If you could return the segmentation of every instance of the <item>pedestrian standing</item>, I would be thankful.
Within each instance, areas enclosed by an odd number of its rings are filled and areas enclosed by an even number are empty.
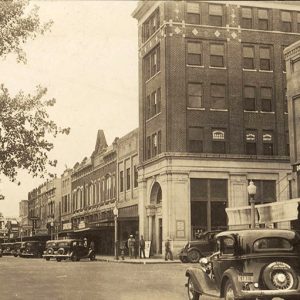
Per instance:
[[[140,248],[140,258],[142,258],[142,254],[143,254],[143,258],[146,258],[145,253],[145,241],[143,237],[143,236],[142,234],[139,242]]]
[[[129,254],[130,258],[133,258],[134,257],[135,247],[135,240],[133,236],[134,235],[130,235],[128,240],[128,244]]]
[[[169,257],[171,261],[172,259],[173,261],[173,255],[171,249],[170,237],[169,239],[168,237],[165,243],[165,260],[167,261]]]

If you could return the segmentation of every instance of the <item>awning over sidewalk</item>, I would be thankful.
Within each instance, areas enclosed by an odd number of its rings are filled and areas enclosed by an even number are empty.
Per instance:
[[[300,203],[300,198],[293,199],[287,200],[286,201],[255,205],[256,223],[262,224],[283,222],[290,221],[298,219],[298,206]],[[243,206],[245,207],[231,208],[226,208],[228,219],[228,226],[243,225],[250,225],[251,221],[251,210],[250,206]]]
[[[119,208],[118,213],[118,219],[136,218],[138,218],[138,205],[133,205],[131,206],[126,207],[122,208]]]

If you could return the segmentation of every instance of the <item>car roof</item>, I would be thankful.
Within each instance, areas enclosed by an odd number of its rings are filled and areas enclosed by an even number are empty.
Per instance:
[[[48,240],[47,243],[53,242],[53,243],[68,242],[79,241],[83,241],[80,239],[62,239],[60,240]]]
[[[255,240],[259,238],[268,237],[279,237],[289,239],[294,239],[297,235],[298,234],[294,231],[285,229],[248,229],[244,230],[234,230],[224,231],[216,235],[216,239],[217,238],[224,236],[236,235],[242,237]]]

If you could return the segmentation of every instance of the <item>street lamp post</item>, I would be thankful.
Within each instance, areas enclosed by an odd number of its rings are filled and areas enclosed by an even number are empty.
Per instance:
[[[251,211],[251,227],[252,229],[255,228],[255,201],[256,187],[252,180],[251,180],[247,188],[250,199]]]
[[[115,241],[115,250],[114,248],[115,255],[115,259],[117,260],[119,259],[118,254],[118,230],[117,226],[118,226],[117,220],[118,216],[118,209],[116,205],[113,210],[114,218],[115,235],[114,239]]]

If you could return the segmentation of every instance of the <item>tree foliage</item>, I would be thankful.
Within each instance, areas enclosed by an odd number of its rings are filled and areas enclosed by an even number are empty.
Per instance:
[[[55,99],[43,99],[48,89],[38,86],[34,94],[26,94],[22,91],[18,92],[16,96],[12,96],[2,83],[0,86],[0,174],[7,177],[13,182],[17,182],[18,170],[24,169],[34,176],[44,177],[49,174],[47,170],[50,166],[55,166],[58,161],[48,159],[48,153],[53,149],[54,145],[50,140],[60,134],[69,134],[70,128],[60,128],[55,122],[51,120],[47,111],[47,109],[55,104]],[[34,38],[43,33],[50,28],[52,22],[41,24],[38,14],[38,7],[30,8],[28,1],[18,0],[2,0],[0,3],[0,57],[5,58],[7,54],[14,53],[18,56],[16,61],[26,63],[26,55],[22,48],[23,44],[30,38]]]

